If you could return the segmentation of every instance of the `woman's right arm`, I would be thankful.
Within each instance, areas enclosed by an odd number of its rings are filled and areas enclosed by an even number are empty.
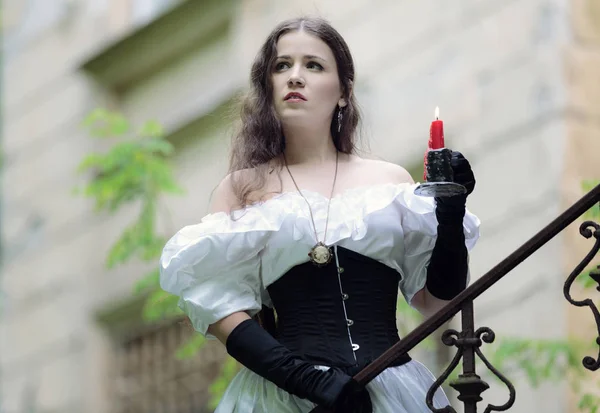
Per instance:
[[[208,329],[208,333],[213,335],[222,343],[226,346],[227,339],[232,331],[240,324],[244,321],[252,318],[245,312],[236,312],[210,325]]]

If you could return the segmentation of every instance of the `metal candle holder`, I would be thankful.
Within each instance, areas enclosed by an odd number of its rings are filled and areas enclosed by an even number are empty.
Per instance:
[[[466,194],[467,190],[464,186],[454,182],[454,176],[451,164],[451,159],[452,151],[446,148],[439,149],[430,149],[427,154],[426,175],[426,181],[418,186],[414,192],[417,195],[427,197],[449,197],[457,195]]]

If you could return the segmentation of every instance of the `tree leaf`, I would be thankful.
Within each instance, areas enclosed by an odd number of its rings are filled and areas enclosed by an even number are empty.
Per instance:
[[[210,385],[209,390],[211,397],[207,406],[212,410],[216,409],[216,408],[227,388],[227,387],[239,370],[239,365],[236,360],[231,357],[227,357],[221,368],[220,373],[216,380]]]
[[[149,120],[143,125],[138,134],[143,137],[160,137],[164,135],[164,130],[162,126],[158,121],[154,120]]]
[[[184,314],[178,306],[179,298],[162,290],[156,290],[151,293],[144,303],[143,312],[143,317],[145,321],[152,322],[171,318]]]
[[[583,219],[596,220],[600,220],[600,205],[597,204],[589,210],[583,215]],[[594,179],[592,180],[584,180],[581,185],[583,192],[586,193],[590,191],[595,187],[600,184],[600,180]]]
[[[598,413],[600,409],[600,397],[595,394],[586,393],[581,396],[578,405],[578,409],[583,412],[588,413]]]
[[[588,289],[594,288],[598,287],[598,283],[592,278],[591,279],[590,273],[591,271],[597,268],[598,264],[594,264],[593,267],[591,267],[585,270],[577,277],[577,281],[583,288]]]
[[[199,333],[195,333],[193,336],[176,350],[175,357],[179,360],[183,360],[192,358],[204,346],[206,342],[206,338]]]
[[[160,276],[160,272],[158,268],[149,273],[144,277],[135,283],[133,289],[133,295],[138,295],[150,291],[156,290],[160,288],[159,282]]]

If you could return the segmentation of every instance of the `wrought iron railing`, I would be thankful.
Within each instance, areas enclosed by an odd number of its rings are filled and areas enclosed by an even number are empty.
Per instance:
[[[365,385],[382,372],[398,358],[411,350],[460,311],[462,312],[462,331],[448,330],[442,334],[442,341],[446,346],[457,346],[457,352],[450,364],[428,391],[426,402],[431,411],[437,413],[456,413],[452,407],[434,408],[432,401],[433,395],[462,359],[462,373],[449,385],[459,392],[458,398],[464,405],[464,413],[477,413],[477,403],[482,402],[481,393],[490,386],[476,373],[475,362],[476,355],[507,387],[509,395],[506,402],[502,406],[487,405],[484,412],[499,411],[506,411],[515,403],[516,391],[511,382],[492,366],[480,350],[483,343],[490,343],[494,341],[495,335],[491,328],[481,327],[475,330],[473,304],[474,300],[531,255],[598,203],[600,208],[600,185],[598,185],[533,237],[461,293],[354,377],[358,384]],[[580,225],[580,234],[586,238],[595,238],[595,242],[590,251],[565,281],[564,295],[571,304],[581,307],[589,307],[595,319],[598,331],[597,343],[599,347],[599,353],[597,359],[587,355],[582,361],[585,368],[594,371],[600,368],[600,313],[592,299],[577,301],[571,297],[570,291],[574,281],[589,264],[600,250],[600,225],[591,221],[587,221]],[[599,284],[598,291],[600,291],[600,266],[589,274]],[[318,406],[310,413],[327,413],[327,409]]]

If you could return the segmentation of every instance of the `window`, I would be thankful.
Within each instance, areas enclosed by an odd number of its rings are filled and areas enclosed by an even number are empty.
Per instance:
[[[206,408],[209,398],[208,387],[218,374],[220,362],[226,356],[218,342],[207,342],[204,348],[191,359],[180,360],[175,357],[175,351],[194,334],[191,326],[180,319],[174,322],[139,333],[122,340],[116,349],[111,381],[113,399],[111,413],[201,413],[210,411]]]

